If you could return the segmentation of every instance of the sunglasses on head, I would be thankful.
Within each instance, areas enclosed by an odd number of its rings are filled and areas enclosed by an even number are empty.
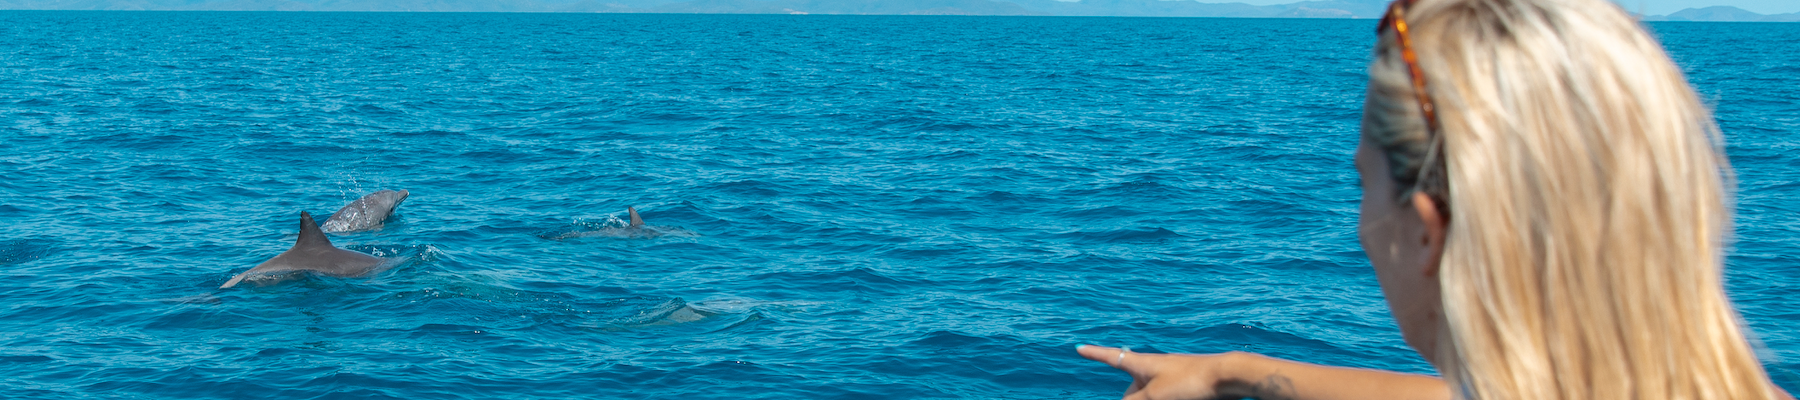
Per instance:
[[[1419,106],[1426,123],[1427,131],[1427,137],[1436,137],[1438,128],[1434,105],[1426,89],[1425,77],[1418,63],[1418,57],[1414,51],[1409,33],[1409,28],[1404,18],[1406,8],[1414,4],[1417,0],[1396,0],[1390,4],[1386,14],[1377,27],[1376,32],[1378,36],[1390,28],[1395,31],[1401,46],[1403,60],[1407,65]]]

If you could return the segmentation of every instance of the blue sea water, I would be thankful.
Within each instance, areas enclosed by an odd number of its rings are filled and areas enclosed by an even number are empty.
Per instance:
[[[30,398],[1107,398],[1119,395],[1129,378],[1073,354],[1075,344],[1125,345],[1151,352],[1251,351],[1324,364],[1429,372],[1429,367],[1402,342],[1353,234],[1358,192],[1350,163],[1373,20],[350,13],[0,12],[0,393]],[[1763,347],[1760,353],[1780,386],[1800,390],[1800,141],[1800,23],[1653,23],[1652,27],[1718,115],[1738,177],[1737,231],[1728,269],[1730,293]],[[401,259],[394,270],[363,278],[310,277],[298,282],[217,290],[219,284],[292,246],[300,210],[326,216],[361,194],[403,188],[413,193],[383,230],[332,236],[338,246]],[[693,234],[628,238],[579,234],[618,224],[627,206],[636,206],[649,224]]]

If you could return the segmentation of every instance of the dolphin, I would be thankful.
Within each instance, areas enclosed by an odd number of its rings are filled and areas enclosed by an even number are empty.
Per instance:
[[[321,225],[324,231],[334,233],[359,231],[380,228],[382,224],[403,201],[409,196],[409,192],[405,190],[381,190],[361,197],[340,209]]]
[[[603,236],[630,238],[656,238],[676,231],[658,227],[646,226],[643,220],[635,208],[628,206],[629,221],[627,226],[601,229],[598,233]]]
[[[629,221],[627,225],[622,227],[608,227],[595,231],[583,233],[579,236],[598,236],[628,238],[653,238],[662,236],[666,233],[657,228],[646,226],[643,220],[635,208],[628,206]]]
[[[634,207],[628,207],[628,222],[623,226],[606,226],[591,230],[559,231],[545,232],[537,235],[542,238],[556,240],[596,236],[605,237],[634,239],[643,238],[656,238],[665,236],[688,237],[698,237],[698,233],[675,227],[646,225],[642,218]],[[577,229],[588,227],[577,225]]]
[[[385,259],[354,251],[344,250],[333,246],[309,213],[301,211],[301,231],[295,245],[288,250],[265,262],[243,273],[237,275],[220,287],[222,289],[233,287],[246,278],[258,275],[309,271],[336,277],[348,277],[364,275],[374,271],[385,263]]]

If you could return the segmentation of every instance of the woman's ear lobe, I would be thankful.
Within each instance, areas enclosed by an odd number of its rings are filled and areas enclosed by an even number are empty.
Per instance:
[[[1425,247],[1428,260],[1423,272],[1427,277],[1436,277],[1438,270],[1439,262],[1443,253],[1447,234],[1448,216],[1441,213],[1442,208],[1440,204],[1425,193],[1415,191],[1411,196],[1412,208],[1417,212],[1424,227],[1421,245]]]

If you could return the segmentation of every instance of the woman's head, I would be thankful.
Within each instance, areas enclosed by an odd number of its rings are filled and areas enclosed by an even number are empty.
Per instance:
[[[1403,13],[1438,129],[1429,129],[1395,30],[1383,30],[1370,69],[1358,165],[1365,176],[1362,239],[1409,343],[1477,398],[1768,398],[1774,394],[1743,338],[1722,289],[1720,266],[1729,219],[1725,195],[1727,171],[1712,120],[1677,68],[1635,20],[1607,0],[1419,0]]]

